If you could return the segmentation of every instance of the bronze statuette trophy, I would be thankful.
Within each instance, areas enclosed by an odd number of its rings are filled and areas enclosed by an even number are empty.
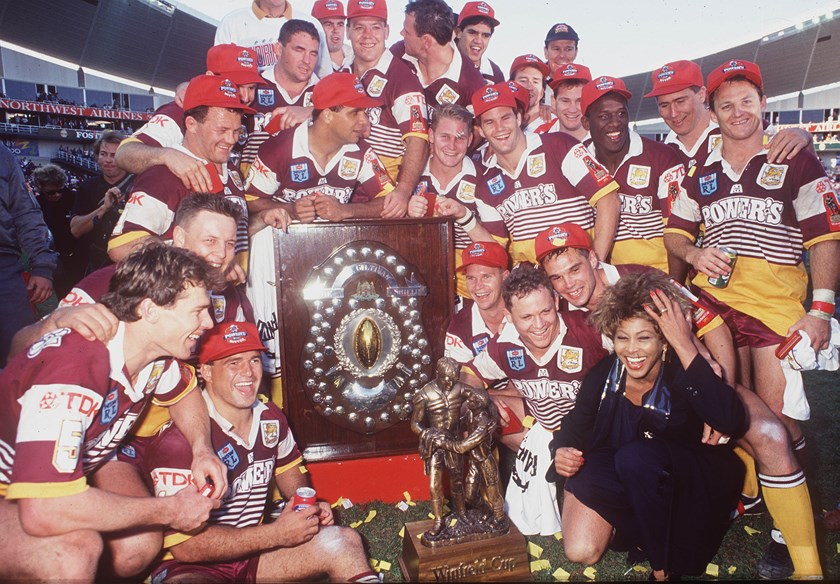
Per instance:
[[[460,365],[452,359],[444,358],[436,362],[436,378],[425,385],[416,393],[412,401],[411,430],[420,437],[419,452],[429,477],[433,520],[408,523],[400,562],[406,579],[416,581],[519,580],[530,579],[525,539],[505,515],[497,462],[493,454],[493,434],[499,428],[498,414],[486,391],[459,382]],[[443,476],[449,474],[452,513],[444,514],[444,489]]]

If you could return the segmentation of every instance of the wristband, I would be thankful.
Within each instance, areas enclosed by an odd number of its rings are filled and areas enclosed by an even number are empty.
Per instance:
[[[474,214],[466,224],[458,224],[465,232],[469,232],[476,228],[477,224],[477,220]]]
[[[462,218],[455,221],[458,225],[463,227],[468,224],[476,218],[473,213],[470,209],[466,209],[466,214]]]
[[[835,309],[835,304],[831,303],[815,300],[811,304],[811,311],[817,311],[822,312],[833,316]]]
[[[811,309],[808,314],[817,318],[826,321],[830,321],[834,313],[831,314],[817,310]]]
[[[835,304],[835,291],[828,289],[814,289],[812,296],[813,300],[819,302],[824,302],[833,305]]]

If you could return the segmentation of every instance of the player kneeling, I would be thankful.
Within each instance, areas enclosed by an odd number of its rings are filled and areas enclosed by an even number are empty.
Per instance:
[[[272,523],[262,523],[272,477],[288,502],[299,488],[309,486],[302,459],[284,415],[276,405],[259,400],[258,394],[262,373],[260,352],[264,350],[255,325],[244,322],[225,322],[212,329],[203,339],[199,356],[201,375],[205,382],[203,394],[210,415],[212,445],[227,467],[229,489],[220,508],[213,512],[205,528],[196,533],[167,532],[164,541],[166,552],[163,563],[152,572],[153,583],[195,580],[244,581],[292,581],[326,575],[335,581],[378,582],[378,578],[370,569],[360,536],[352,529],[333,525],[332,510],[323,502],[296,511],[290,503]],[[172,495],[192,481],[190,448],[178,429],[171,424],[154,437],[134,440],[120,451],[120,459],[137,464],[156,495]]]

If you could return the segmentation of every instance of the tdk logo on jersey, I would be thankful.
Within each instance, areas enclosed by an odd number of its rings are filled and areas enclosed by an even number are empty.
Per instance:
[[[498,175],[487,182],[489,189],[492,195],[499,195],[505,188],[505,183],[502,175]]]
[[[704,196],[710,196],[716,192],[718,187],[717,184],[717,177],[716,173],[711,173],[713,174],[703,176],[699,178],[699,182],[700,194]]]
[[[309,169],[307,163],[301,163],[297,164],[292,164],[290,168],[291,174],[291,180],[294,182],[301,183],[309,180]]]
[[[230,470],[233,470],[238,465],[240,460],[234,448],[229,441],[227,444],[217,451],[217,454]]]
[[[101,407],[100,414],[100,421],[102,425],[108,425],[116,416],[118,412],[118,388],[114,387],[108,393]]]
[[[524,349],[508,349],[506,352],[507,361],[512,370],[517,371],[521,371],[525,369],[525,358]]]

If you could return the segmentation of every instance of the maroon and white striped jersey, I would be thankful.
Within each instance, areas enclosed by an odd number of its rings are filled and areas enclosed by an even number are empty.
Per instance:
[[[526,147],[513,176],[498,164],[495,154],[486,159],[486,169],[477,186],[476,197],[496,211],[495,223],[489,218],[482,217],[482,223],[495,234],[502,227],[510,237],[510,254],[514,265],[526,261],[536,264],[533,240],[539,232],[553,225],[564,222],[573,222],[585,229],[593,230],[595,222],[594,207],[601,198],[618,189],[618,185],[606,170],[584,146],[572,137],[564,133],[541,134],[525,133]]]
[[[284,415],[275,404],[258,401],[254,404],[252,421],[246,439],[234,432],[232,424],[218,412],[205,390],[203,395],[207,404],[211,422],[211,439],[213,448],[228,469],[228,493],[223,497],[222,506],[211,512],[208,524],[226,525],[239,528],[257,525],[261,522],[274,477],[302,463],[302,458]],[[194,483],[191,470],[192,452],[188,442],[175,425],[169,425],[155,437],[138,439],[142,445],[128,445],[142,450],[140,465],[143,476],[156,496],[172,496],[189,484]],[[184,534],[168,533],[166,546],[173,545],[189,538]],[[123,447],[119,459],[131,462],[131,450]]]
[[[559,429],[563,419],[574,406],[583,378],[590,369],[608,354],[601,336],[587,321],[588,314],[578,311],[560,314],[561,324],[559,336],[540,358],[536,358],[522,342],[513,324],[507,323],[496,338],[490,340],[486,349],[477,355],[470,366],[487,384],[507,377],[525,399],[532,415],[547,431]]]
[[[366,111],[371,120],[371,134],[366,140],[378,155],[390,158],[400,158],[405,152],[404,140],[408,137],[412,136],[428,140],[427,107],[423,89],[418,79],[404,61],[396,57],[389,51],[385,51],[376,66],[369,69],[360,76],[360,80],[369,96],[380,99],[385,103],[382,107],[371,108]]]
[[[76,494],[87,489],[86,477],[113,454],[150,403],[167,406],[177,402],[195,387],[194,371],[170,358],[160,359],[145,366],[134,385],[125,373],[125,325],[121,322],[114,337],[106,344],[99,341],[89,341],[67,328],[49,332],[33,344],[26,353],[19,354],[0,374],[0,494],[8,499],[65,496]]]

